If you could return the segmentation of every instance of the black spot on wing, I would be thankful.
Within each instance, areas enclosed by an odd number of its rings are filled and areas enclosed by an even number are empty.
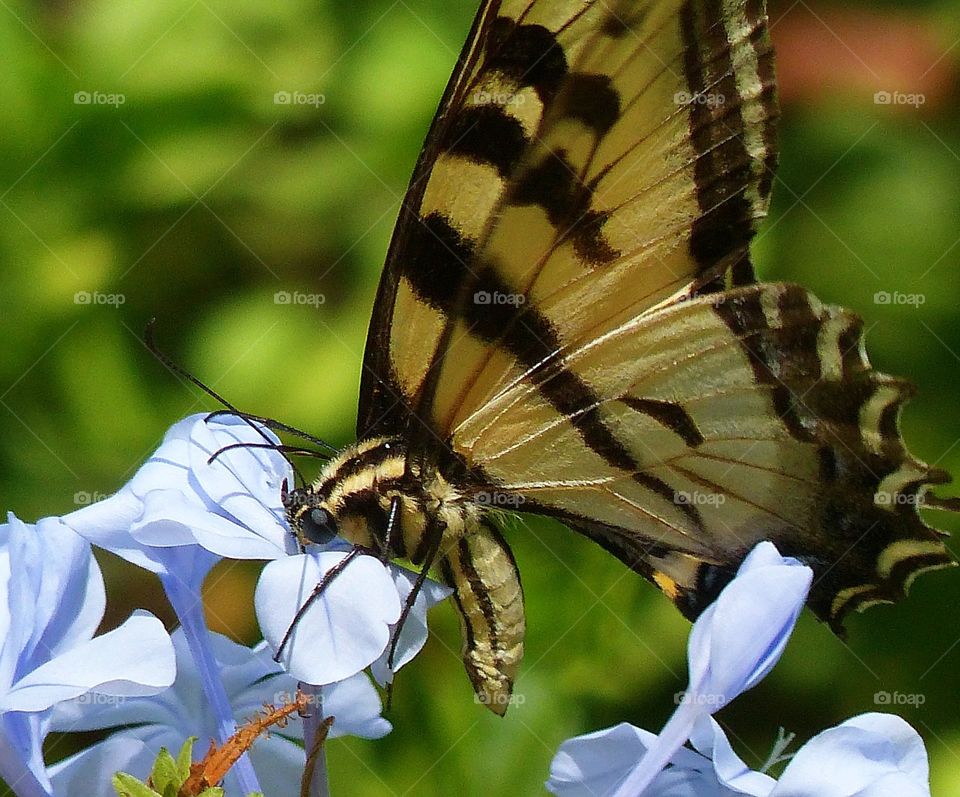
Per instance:
[[[679,584],[679,591],[675,604],[684,616],[693,621],[712,603],[716,600],[722,590],[735,576],[739,565],[717,565],[709,563],[702,563],[697,567],[696,584],[692,589]]]
[[[645,414],[679,436],[688,447],[695,448],[704,442],[704,438],[693,419],[681,405],[672,402],[628,396],[624,396],[621,400],[635,411]]]
[[[518,25],[515,21],[505,17],[498,17],[492,25],[486,48],[486,69],[499,73],[519,87],[532,86],[542,101],[547,102],[555,96],[568,70],[563,50],[552,33],[541,25]]]
[[[446,151],[466,158],[474,162],[493,166],[501,177],[507,177],[513,172],[525,148],[529,142],[522,125],[518,120],[508,114],[498,105],[490,103],[470,107],[459,113],[452,126],[445,145]]]
[[[757,383],[769,387],[774,410],[794,437],[811,443],[816,439],[813,431],[804,425],[802,418],[803,403],[784,379],[786,375],[782,369],[790,359],[784,340],[777,337],[783,330],[772,331],[769,327],[763,310],[760,291],[750,291],[732,295],[720,295],[714,303],[714,311],[728,327],[740,340],[740,345],[747,356]],[[816,328],[812,334],[814,355],[816,353]],[[787,291],[804,293],[800,288],[788,288]],[[815,376],[819,374],[819,359]],[[795,354],[791,347],[789,354]]]
[[[620,96],[614,87],[609,76],[591,74],[571,73],[564,84],[559,107],[556,111],[563,116],[580,121],[599,136],[607,133],[620,116],[621,110]]]
[[[836,480],[839,475],[839,466],[837,454],[833,448],[827,444],[819,448],[817,452],[819,467],[819,478],[825,483],[829,484]]]
[[[560,150],[551,152],[523,174],[508,199],[513,205],[536,205],[543,209],[552,225],[558,230],[561,236],[571,238],[577,255],[592,265],[599,265],[609,262],[618,256],[618,252],[612,248],[602,235],[602,227],[607,218],[607,213],[591,210],[593,190],[583,183],[564,151]]]
[[[414,223],[409,234],[407,257],[400,265],[400,275],[409,280],[416,295],[430,305],[444,312],[449,312],[455,304],[465,277],[466,267],[474,253],[475,242],[461,235],[441,213],[434,212]]]

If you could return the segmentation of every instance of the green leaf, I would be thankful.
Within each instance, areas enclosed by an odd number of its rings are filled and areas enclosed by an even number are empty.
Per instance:
[[[176,764],[178,771],[180,784],[186,781],[190,774],[190,767],[192,763],[192,749],[198,737],[194,736],[187,738],[180,750],[177,759]]]
[[[209,787],[202,792],[198,797],[223,797],[225,791],[220,787]]]
[[[175,795],[183,781],[180,777],[177,763],[164,746],[157,755],[150,778],[154,787],[159,793],[166,795],[172,785]]]
[[[161,797],[158,793],[133,776],[123,772],[117,772],[112,779],[112,784],[119,797]]]

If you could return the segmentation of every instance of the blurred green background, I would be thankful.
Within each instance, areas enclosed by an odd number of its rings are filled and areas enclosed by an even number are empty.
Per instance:
[[[145,322],[155,315],[160,343],[169,354],[243,409],[284,420],[341,444],[351,441],[361,353],[377,277],[408,175],[475,9],[468,0],[330,1],[173,0],[163,3],[10,1],[0,9],[0,131],[0,484],[5,506],[26,520],[68,511],[119,488],[177,418],[215,405],[159,367],[140,343]],[[877,367],[913,379],[921,390],[904,415],[904,431],[916,454],[960,474],[960,311],[960,91],[960,19],[955,2],[824,2],[771,4],[783,92],[782,163],[770,218],[755,250],[764,277],[802,281],[826,300],[850,306],[866,317],[870,353]],[[396,730],[383,741],[333,741],[329,755],[334,795],[504,795],[541,793],[551,757],[562,739],[624,720],[656,730],[674,707],[673,694],[684,686],[687,625],[665,599],[602,551],[555,524],[524,519],[508,531],[525,580],[529,645],[517,692],[522,701],[501,721],[476,704],[458,658],[459,632],[450,606],[435,609],[429,647],[400,677],[390,718]],[[929,746],[934,794],[960,793],[960,581],[955,570],[920,578],[909,601],[852,618],[846,645],[805,614],[781,664],[765,682],[718,715],[748,764],[762,764],[781,725],[804,739],[852,715],[876,709],[875,692],[922,695],[923,704],[897,707]],[[247,643],[259,638],[249,603],[258,565],[221,565],[207,584],[211,625]],[[111,596],[105,627],[115,626],[137,605],[173,620],[152,577],[104,555]],[[277,291],[323,294],[320,306],[276,304]],[[876,103],[877,91],[922,95],[923,103]],[[313,104],[276,104],[278,90],[313,95]],[[64,756],[77,742],[51,739],[50,760]],[[923,299],[877,301],[878,291]]]

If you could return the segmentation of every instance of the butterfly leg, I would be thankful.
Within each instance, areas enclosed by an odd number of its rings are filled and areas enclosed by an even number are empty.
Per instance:
[[[316,585],[310,595],[299,608],[284,635],[273,657],[274,661],[279,662],[283,652],[291,637],[297,625],[310,607],[323,593],[336,577],[342,573],[351,562],[358,556],[364,554],[368,555],[377,553],[363,546],[354,546],[341,561],[328,571]]]

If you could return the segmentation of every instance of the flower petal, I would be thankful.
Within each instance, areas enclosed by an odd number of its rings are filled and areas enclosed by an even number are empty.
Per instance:
[[[117,797],[111,783],[112,775],[119,770],[144,780],[150,773],[159,748],[153,749],[140,739],[117,734],[49,767],[48,772],[56,795],[83,795],[87,797]]]
[[[328,738],[352,735],[368,739],[382,738],[392,730],[392,724],[381,716],[382,706],[379,694],[366,673],[361,672],[342,681],[322,687],[323,715],[336,717],[334,723],[330,730]]]
[[[196,424],[190,433],[190,465],[198,491],[207,497],[212,504],[236,522],[275,540],[281,550],[285,549],[284,538],[288,534],[283,521],[285,514],[280,495],[283,481],[293,483],[293,471],[288,461],[277,450],[251,447],[236,448],[220,453],[212,463],[209,459],[226,447],[246,444],[261,445],[267,442],[279,445],[280,441],[271,431],[258,424],[259,433],[241,418],[234,416],[220,416],[215,420]]]
[[[84,507],[62,517],[61,521],[92,544],[109,551],[131,563],[155,573],[162,572],[164,568],[162,559],[154,552],[135,541],[129,533],[130,525],[140,518],[143,510],[142,500],[129,489],[125,487],[112,496]]]
[[[67,700],[88,692],[96,692],[103,695],[130,696],[156,694],[172,684],[175,674],[173,649],[169,637],[158,619],[146,612],[138,611],[117,629],[76,646],[30,672],[15,684],[0,700],[0,708],[9,711],[43,711],[63,700]]]
[[[428,609],[443,601],[452,593],[452,589],[428,578],[424,582],[405,621],[400,633],[394,658],[393,673],[387,665],[389,654],[389,646],[371,666],[371,672],[378,683],[383,686],[392,681],[393,674],[406,664],[410,662],[422,648],[428,638],[427,615]],[[418,576],[405,568],[389,565],[390,569],[396,585],[401,604],[405,604]],[[392,636],[396,629],[396,624],[390,628]]]
[[[709,705],[711,714],[760,681],[780,658],[805,601],[812,579],[812,570],[792,559],[780,557],[772,543],[765,542],[758,545],[741,566],[736,578],[725,587],[717,599],[694,624],[688,644],[690,679],[688,694]]]
[[[294,629],[282,653],[283,666],[300,681],[321,685],[342,680],[360,671],[381,655],[389,639],[389,625],[399,619],[400,601],[396,587],[388,569],[372,556],[360,555],[332,580],[320,599],[313,600]],[[323,552],[316,555],[292,556],[270,562],[262,572],[255,595],[256,613],[266,640],[275,652],[290,627],[298,609],[308,601],[325,574],[344,559],[345,555],[337,552]]]
[[[565,797],[594,797],[611,794],[636,765],[650,745],[655,741],[657,735],[625,723],[621,723],[610,728],[573,738],[562,743],[551,764],[550,777],[545,786],[551,793]]]
[[[776,784],[775,779],[763,773],[751,770],[734,751],[720,725],[711,716],[704,716],[697,722],[690,740],[694,748],[706,758],[711,760],[717,782],[739,794],[746,794],[755,797],[767,797]]]
[[[786,797],[790,795],[815,795],[819,797],[861,797],[885,794],[929,796],[929,773],[927,757],[921,738],[907,722],[892,714],[868,713],[851,719],[814,737],[798,751],[785,770],[771,797]],[[880,791],[887,788],[896,783],[896,790]]]

